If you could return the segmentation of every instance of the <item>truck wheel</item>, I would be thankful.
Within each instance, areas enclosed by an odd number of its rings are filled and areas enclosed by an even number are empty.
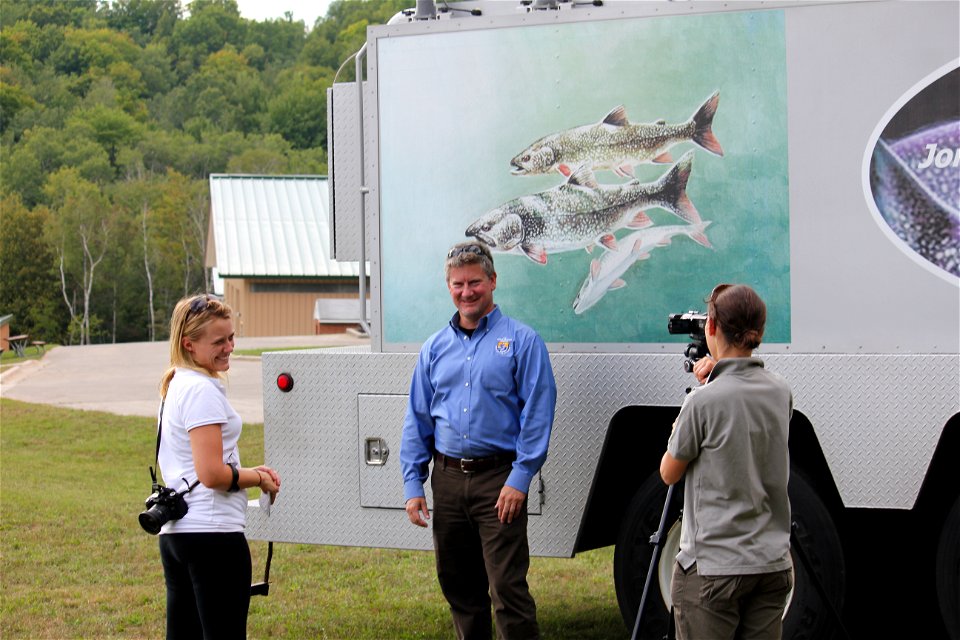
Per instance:
[[[614,578],[620,612],[629,630],[633,629],[653,549],[649,537],[656,532],[666,496],[666,487],[656,472],[646,480],[637,491],[621,524],[614,556]],[[844,561],[840,540],[828,511],[810,485],[798,473],[792,473],[789,487],[793,520],[797,522],[800,542],[835,607],[841,612],[845,581]],[[784,614],[783,639],[793,640],[830,638],[837,629],[827,604],[822,602],[806,570],[794,553],[795,585]],[[671,507],[667,537],[651,589],[639,638],[660,640],[666,633],[670,606],[669,582],[679,543],[680,525],[675,519],[682,505],[682,490],[678,484]]]
[[[657,531],[667,493],[667,487],[662,481],[658,473],[653,473],[637,490],[625,514],[619,530],[614,557],[614,581],[621,615],[628,629],[633,629],[653,551],[649,538]],[[667,529],[670,533],[664,546],[655,578],[652,584],[644,617],[644,624],[637,638],[660,640],[666,634],[669,614],[669,587],[665,586],[661,589],[664,574],[668,576],[665,584],[668,585],[679,543],[679,528],[677,519],[683,499],[682,484],[678,484],[674,492]]]
[[[941,533],[937,551],[936,574],[937,593],[942,617],[949,636],[953,640],[960,640],[960,497],[958,497],[946,518]]]
[[[839,637],[839,629],[830,609],[830,604],[842,616],[845,587],[845,562],[840,539],[830,514],[818,495],[801,475],[794,470],[791,474],[788,488],[791,504],[792,520],[797,523],[796,538],[803,549],[831,602],[823,602],[808,572],[795,551],[791,553],[794,566],[794,589],[788,602],[783,621],[783,638],[794,640],[818,640]]]

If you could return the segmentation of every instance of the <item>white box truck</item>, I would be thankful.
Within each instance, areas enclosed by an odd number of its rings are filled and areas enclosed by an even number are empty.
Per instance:
[[[657,469],[672,423],[692,378],[682,367],[686,336],[667,333],[667,315],[702,308],[704,296],[719,282],[748,282],[768,303],[768,325],[759,356],[793,386],[796,411],[790,428],[791,498],[798,537],[834,605],[870,587],[847,562],[865,540],[849,525],[853,513],[871,513],[877,530],[896,525],[895,514],[910,513],[912,528],[889,554],[909,556],[924,584],[891,586],[934,593],[944,622],[925,620],[919,628],[960,640],[960,232],[958,2],[757,3],[751,2],[460,2],[449,9],[428,2],[382,26],[372,27],[356,64],[367,79],[334,86],[329,95],[332,219],[337,259],[370,261],[370,347],[264,354],[265,457],[284,474],[284,494],[269,514],[250,509],[249,536],[272,541],[413,549],[431,549],[430,533],[407,522],[397,452],[416,351],[454,313],[442,278],[445,249],[469,236],[491,244],[499,277],[496,300],[504,312],[536,328],[548,343],[558,386],[558,403],[548,459],[531,487],[529,537],[534,555],[564,557],[615,544],[614,578],[621,611],[629,629],[636,614],[665,494]],[[785,617],[786,638],[829,638],[835,627],[804,566],[795,562],[797,581]],[[675,526],[660,561],[654,603],[642,637],[661,638],[669,604],[669,572],[679,535]],[[295,382],[288,392],[276,384],[281,373]],[[599,227],[573,223],[600,217]]]

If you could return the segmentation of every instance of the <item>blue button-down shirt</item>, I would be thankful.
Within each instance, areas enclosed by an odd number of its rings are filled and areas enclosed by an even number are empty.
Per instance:
[[[497,306],[493,311],[482,318],[472,336],[459,329],[457,313],[449,325],[429,338],[422,347],[412,379],[399,456],[403,475],[405,500],[424,496],[423,486],[434,451],[456,458],[478,458],[516,451],[516,459],[506,485],[528,494],[531,480],[546,459],[556,400],[556,387],[546,345],[533,329],[504,315]]]

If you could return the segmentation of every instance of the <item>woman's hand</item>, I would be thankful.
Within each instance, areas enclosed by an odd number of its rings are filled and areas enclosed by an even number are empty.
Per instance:
[[[262,464],[261,466],[255,467],[255,471],[259,474],[261,478],[259,486],[262,492],[270,494],[271,500],[271,505],[275,501],[277,493],[279,492],[281,484],[279,474],[273,469]]]
[[[711,356],[707,355],[696,362],[693,368],[693,372],[697,379],[701,384],[704,383],[709,376],[715,365],[716,361]]]

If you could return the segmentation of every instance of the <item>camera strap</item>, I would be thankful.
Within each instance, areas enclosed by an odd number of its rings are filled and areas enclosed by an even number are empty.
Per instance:
[[[159,460],[159,451],[161,440],[163,411],[165,403],[165,398],[163,398],[161,402],[158,419],[158,424],[156,445],[155,458],[155,467],[153,466],[149,467],[152,483],[157,485],[157,477],[155,468],[159,470],[158,458]],[[188,485],[188,489],[183,493],[190,493],[199,483],[199,479],[196,480],[190,485],[185,478],[181,480]]]
[[[159,457],[159,451],[161,440],[163,411],[165,403],[165,397],[162,398],[158,416],[158,423],[155,456],[155,465],[149,467],[152,482],[155,486],[157,483],[157,477],[155,469],[159,469],[158,459]]]

